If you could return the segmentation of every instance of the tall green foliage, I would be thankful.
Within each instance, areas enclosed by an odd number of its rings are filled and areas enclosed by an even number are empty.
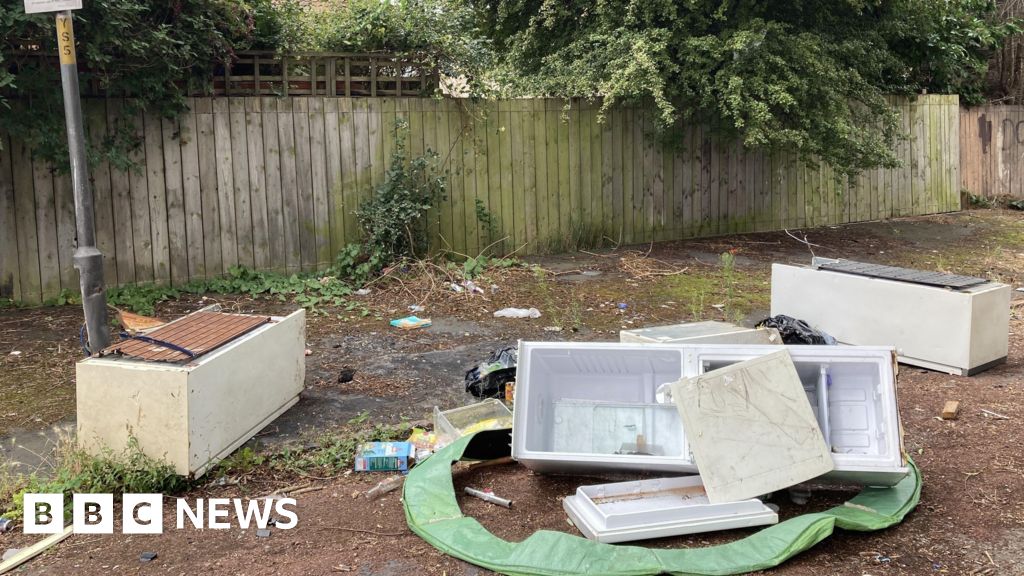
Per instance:
[[[253,11],[248,3],[229,0],[89,0],[74,15],[80,78],[82,84],[95,83],[108,94],[133,97],[137,104],[171,118],[183,109],[188,87],[208,79],[215,64],[229,59],[235,49],[246,48],[251,41],[255,24]],[[12,98],[0,98],[0,127],[28,143],[41,156],[63,166],[67,161],[59,68],[55,58],[39,58],[39,54],[56,54],[53,14],[26,15],[20,2],[11,1],[0,6],[0,56],[3,60],[0,70],[0,84]],[[117,166],[127,164],[123,152],[135,144],[129,130],[115,128],[103,147],[93,153],[107,155]]]
[[[378,52],[396,53],[417,59],[435,68],[445,76],[464,80],[472,91],[478,93],[484,91],[486,87],[482,80],[492,63],[491,44],[480,28],[476,12],[463,0],[331,0],[326,6],[304,12],[302,49],[315,51]]]
[[[567,96],[603,97],[606,108],[620,101],[653,101],[663,130],[680,121],[695,120],[711,125],[723,138],[740,138],[749,147],[796,150],[808,161],[824,160],[842,173],[853,174],[865,168],[898,164],[892,149],[898,134],[896,114],[886,102],[887,93],[908,94],[923,91],[964,93],[968,100],[980,98],[985,62],[1006,35],[1018,31],[1014,23],[993,23],[993,2],[986,0],[631,0],[471,0],[483,14],[484,27],[503,57],[497,71],[498,84],[513,92]]]

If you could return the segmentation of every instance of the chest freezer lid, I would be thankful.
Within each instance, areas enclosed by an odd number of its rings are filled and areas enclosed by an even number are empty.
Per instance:
[[[680,413],[685,433],[699,469],[710,503],[717,503],[744,500],[792,486],[832,471],[835,465],[788,351],[779,351],[693,377],[683,379],[671,385],[672,397]]]
[[[924,285],[957,290],[963,290],[989,282],[981,278],[945,273],[850,261],[850,260],[815,257],[812,261],[812,267],[823,270],[880,279]]]

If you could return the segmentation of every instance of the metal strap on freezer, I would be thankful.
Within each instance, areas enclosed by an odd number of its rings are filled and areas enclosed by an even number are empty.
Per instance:
[[[956,290],[961,290],[989,282],[984,279],[975,277],[889,266],[845,260],[835,260],[820,258],[816,258],[813,264],[816,268],[829,271],[917,284],[948,288]]]

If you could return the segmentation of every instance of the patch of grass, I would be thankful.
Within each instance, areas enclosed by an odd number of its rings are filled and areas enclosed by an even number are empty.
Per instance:
[[[273,470],[285,473],[304,474],[315,473],[330,475],[350,468],[354,461],[354,453],[361,443],[373,441],[404,441],[412,431],[411,425],[404,423],[377,425],[370,427],[347,427],[340,430],[324,432],[314,437],[307,447],[301,448],[287,447],[279,451],[262,455],[254,452],[242,453],[248,449],[243,449],[223,461],[218,471],[218,475],[235,475],[248,473],[260,467],[268,467]],[[360,425],[368,419],[368,413],[365,412],[349,421]]]
[[[53,473],[45,477],[37,474],[25,476],[12,474],[8,469],[0,480],[0,507],[3,511],[2,517],[20,519],[24,513],[24,494],[29,493],[63,493],[68,500],[73,493],[160,493],[173,494],[183,492],[191,485],[185,478],[174,473],[173,468],[165,462],[151,458],[142,453],[135,438],[131,438],[125,450],[116,454],[107,450],[100,456],[93,456],[78,448],[69,440],[62,441],[55,451],[54,456],[56,463]]]
[[[562,320],[561,307],[556,301],[552,290],[547,278],[547,271],[536,265],[533,269],[533,274],[535,282],[535,286],[543,306],[543,313],[548,315],[553,326],[561,326]]]
[[[659,281],[655,296],[679,302],[685,306],[693,322],[710,319],[720,319],[731,322],[740,322],[752,311],[769,308],[770,292],[767,271],[740,271],[735,268],[735,261],[732,253],[727,257],[722,255],[720,267],[699,269],[691,273],[668,276]],[[715,307],[716,303],[723,305],[720,309]]]

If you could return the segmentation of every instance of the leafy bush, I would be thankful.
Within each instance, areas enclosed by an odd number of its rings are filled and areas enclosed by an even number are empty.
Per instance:
[[[352,291],[351,287],[343,281],[326,273],[309,273],[285,275],[272,272],[259,272],[239,265],[231,268],[226,276],[205,280],[196,280],[179,287],[148,285],[114,287],[107,290],[107,303],[113,306],[127,309],[138,314],[153,315],[156,303],[179,297],[182,293],[201,294],[209,293],[226,294],[245,294],[251,296],[268,295],[284,301],[291,297],[294,302],[310,310],[315,310],[324,305],[341,306]]]
[[[813,0],[808,2],[739,0],[733,3],[710,0],[671,2],[656,0],[563,1],[471,0],[483,15],[486,30],[502,57],[495,76],[512,93],[604,98],[604,111],[619,101],[654,103],[661,131],[670,132],[677,122],[693,120],[710,125],[725,141],[740,138],[747,147],[795,150],[809,163],[820,159],[849,175],[867,168],[899,164],[892,147],[899,135],[896,112],[885,102],[887,93],[912,94],[922,91],[964,93],[969,101],[978,97],[988,56],[1006,36],[1019,31],[1015,24],[993,22],[993,3],[987,0]]]
[[[234,50],[247,48],[252,40],[254,22],[248,4],[227,0],[89,0],[73,14],[81,84],[96,83],[109,94],[130,96],[129,111],[144,107],[171,118],[184,109],[187,89],[209,79],[216,63],[230,60]],[[60,167],[68,163],[59,68],[54,58],[40,58],[34,54],[56,54],[54,18],[52,14],[25,15],[21,3],[10,2],[0,7],[0,35],[4,40],[1,48],[0,87],[19,102],[15,105],[0,96],[0,128],[28,143],[35,153]],[[117,166],[126,165],[125,151],[139,144],[124,125],[115,128],[100,149],[91,151],[94,156],[104,155]]]
[[[337,257],[335,271],[338,276],[360,282],[369,279],[384,267],[402,258],[416,258],[425,254],[429,246],[425,214],[439,201],[444,199],[446,181],[438,166],[438,154],[428,149],[425,154],[409,160],[407,156],[406,144],[408,125],[404,119],[398,119],[395,126],[394,147],[384,181],[374,192],[373,196],[355,211],[364,235],[363,243],[346,246]]]
[[[446,76],[463,79],[474,92],[482,92],[485,88],[483,78],[493,61],[490,41],[483,35],[477,24],[476,12],[462,0],[333,0],[321,9],[310,9],[305,12],[303,49],[315,51],[386,52],[402,54],[419,60],[433,67]]]

